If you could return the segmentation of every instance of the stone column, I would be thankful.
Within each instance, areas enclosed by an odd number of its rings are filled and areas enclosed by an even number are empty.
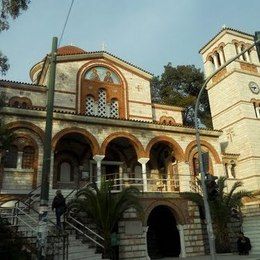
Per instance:
[[[179,182],[179,186],[180,192],[189,192],[191,191],[190,186],[191,176],[190,171],[189,164],[183,161],[178,163]]]
[[[142,166],[142,171],[143,187],[143,191],[146,192],[147,192],[147,178],[146,167],[146,163],[151,159],[149,158],[139,158],[138,161]]]
[[[214,52],[213,57],[215,68],[216,69],[218,69],[219,66],[217,57],[215,53]]]
[[[181,250],[180,254],[180,258],[186,258],[185,242],[184,233],[183,225],[178,224],[177,226],[178,232],[179,230],[180,242]]]
[[[17,162],[17,169],[21,169],[22,167],[22,162],[23,152],[22,151],[18,151]]]
[[[97,165],[97,185],[100,189],[101,183],[101,161],[104,159],[105,155],[96,155],[92,157],[94,158],[93,159],[96,161]]]
[[[221,51],[218,51],[220,58],[221,65],[223,65],[225,62],[223,50],[219,50]]]
[[[238,45],[238,53],[241,53],[242,51],[242,46],[240,45]],[[242,55],[238,58],[241,60],[243,60],[243,55]]]
[[[250,62],[250,59],[248,51],[246,52],[245,53],[246,61],[249,62]]]

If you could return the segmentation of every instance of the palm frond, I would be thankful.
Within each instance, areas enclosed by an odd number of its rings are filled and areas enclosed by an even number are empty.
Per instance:
[[[231,188],[231,189],[227,195],[226,197],[226,201],[227,205],[229,205],[233,195],[235,191],[243,185],[244,184],[240,181],[236,181],[238,182],[235,182]]]

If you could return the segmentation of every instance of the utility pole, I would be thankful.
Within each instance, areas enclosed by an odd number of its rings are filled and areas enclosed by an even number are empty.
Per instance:
[[[210,249],[211,259],[214,260],[216,259],[215,240],[213,229],[212,222],[209,205],[208,201],[208,197],[206,189],[205,178],[205,171],[203,163],[202,152],[200,138],[199,126],[198,117],[199,102],[202,94],[207,85],[208,82],[219,72],[224,68],[255,46],[257,46],[257,52],[259,59],[260,57],[260,32],[256,32],[254,43],[237,55],[229,60],[223,65],[220,67],[206,79],[202,87],[201,88],[196,101],[194,119],[195,117],[195,124],[196,138],[199,160],[199,164],[201,177],[201,181],[203,194],[203,199],[205,211],[207,226],[207,230],[209,242]]]
[[[40,197],[39,218],[37,239],[38,253],[38,260],[45,259],[46,255],[47,242],[48,228],[48,211],[49,189],[49,181],[51,158],[51,151],[52,129],[53,114],[54,94],[55,83],[56,67],[56,58],[57,44],[58,38],[53,36],[52,45],[52,51],[50,56],[49,54],[50,66],[49,77],[47,87],[48,85],[48,96],[47,103],[46,120],[44,142],[44,147],[43,160],[42,171],[41,192]]]

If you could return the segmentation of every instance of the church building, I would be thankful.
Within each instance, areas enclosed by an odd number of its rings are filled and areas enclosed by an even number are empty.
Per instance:
[[[182,198],[181,193],[188,191],[197,192],[200,188],[197,183],[198,170],[198,159],[194,128],[183,125],[182,114],[184,108],[153,103],[151,97],[150,81],[152,74],[135,65],[104,51],[89,52],[74,46],[65,46],[58,48],[57,53],[52,140],[50,183],[50,194],[58,189],[69,192],[94,181],[99,182],[103,176],[106,180],[113,180],[115,192],[132,184],[142,192],[140,198],[144,211],[143,219],[139,220],[134,213],[128,212],[119,226],[120,243],[119,250],[120,259],[146,259],[157,257],[182,257],[205,254],[203,229],[198,208],[195,204]],[[260,66],[255,47],[215,75],[207,86],[214,129],[200,129],[202,150],[209,153],[209,173],[215,176],[227,176],[229,186],[239,180],[243,181],[245,189],[255,192],[257,198],[245,202],[252,208],[259,207],[260,173],[260,140],[259,136],[260,122]],[[1,111],[3,122],[16,136],[8,151],[1,151],[0,184],[0,206],[9,205],[18,199],[25,198],[30,191],[38,188],[41,183],[43,152],[47,97],[47,83],[50,66],[48,55],[32,67],[30,71],[31,84],[4,80],[0,80],[0,91],[6,94],[6,104]],[[200,50],[203,60],[206,77],[253,42],[253,35],[225,27]]]

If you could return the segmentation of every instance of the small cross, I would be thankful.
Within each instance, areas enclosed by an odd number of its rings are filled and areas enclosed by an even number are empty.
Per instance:
[[[136,87],[139,92],[141,91],[139,90],[143,89],[139,86],[141,85],[137,85],[137,87]]]
[[[228,138],[228,140],[229,138],[231,142],[233,142],[234,132],[232,128],[228,129],[226,133]]]

